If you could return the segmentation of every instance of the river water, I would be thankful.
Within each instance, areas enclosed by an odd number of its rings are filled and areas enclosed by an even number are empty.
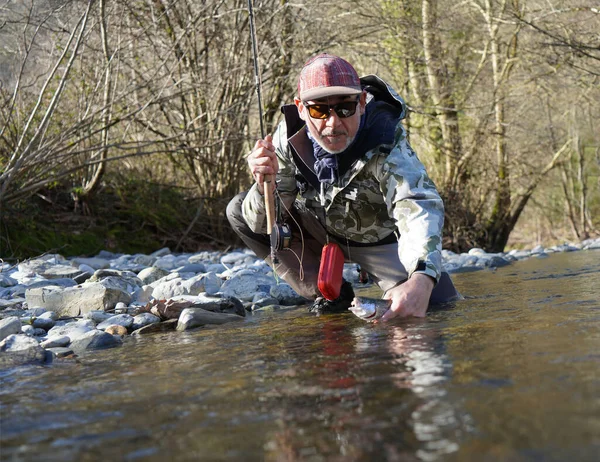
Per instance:
[[[598,460],[600,449],[600,251],[556,254],[544,259],[532,258],[501,269],[452,276],[466,299],[442,310],[434,310],[423,320],[395,321],[385,326],[367,324],[350,314],[316,317],[299,308],[250,315],[244,322],[182,333],[158,334],[140,339],[128,338],[122,348],[106,350],[44,366],[27,366],[0,371],[0,460],[5,461],[198,461],[285,460],[336,461],[370,460],[407,461],[531,461]]]

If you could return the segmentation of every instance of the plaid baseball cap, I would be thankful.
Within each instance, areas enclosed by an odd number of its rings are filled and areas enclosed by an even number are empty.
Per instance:
[[[339,57],[325,53],[322,53],[308,60],[302,68],[298,82],[298,97],[303,101],[319,99],[327,96],[360,94],[362,90],[358,74],[351,64]]]

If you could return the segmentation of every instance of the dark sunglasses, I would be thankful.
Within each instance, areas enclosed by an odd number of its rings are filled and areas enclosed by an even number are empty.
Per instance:
[[[322,103],[318,103],[309,105],[303,105],[307,108],[311,118],[320,119],[327,119],[330,115],[331,110],[335,111],[336,115],[340,118],[345,118],[350,117],[355,114],[359,100],[353,101],[343,102],[332,105]]]

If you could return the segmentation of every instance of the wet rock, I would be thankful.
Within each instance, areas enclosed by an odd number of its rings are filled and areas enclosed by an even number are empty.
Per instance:
[[[178,323],[178,319],[169,319],[169,320],[161,322],[148,325],[138,329],[132,332],[132,336],[138,336],[164,332],[175,331],[176,327]]]
[[[236,314],[240,316],[245,316],[245,310],[241,301],[234,297],[225,297],[215,298],[202,295],[196,296],[180,296],[172,301],[184,301],[189,302],[189,305],[184,308],[200,308],[209,311],[221,313]]]
[[[260,309],[261,308],[274,305],[278,305],[279,304],[279,300],[275,298],[271,297],[264,297],[266,298],[261,298],[253,301],[249,308],[251,312],[252,311],[256,311]]]
[[[51,348],[64,347],[68,346],[71,341],[70,337],[66,335],[56,335],[58,336],[53,336],[41,342],[39,345],[46,349]]]
[[[201,308],[187,308],[182,311],[177,324],[177,330],[182,331],[206,325],[216,325],[243,320],[244,318],[241,316],[233,314],[219,313],[205,310]]]
[[[18,334],[21,332],[22,326],[21,322],[19,318],[15,316],[11,316],[0,320],[0,342],[11,335]]]
[[[104,329],[105,332],[112,335],[117,335],[122,337],[126,335],[127,335],[128,331],[127,328],[121,325],[110,325]]]
[[[55,311],[62,316],[78,316],[93,310],[110,310],[120,301],[124,302],[128,304],[132,297],[118,286],[112,286],[110,281],[103,280],[102,282],[87,282],[79,286],[63,289],[50,288],[46,287],[44,288],[30,289],[26,291],[26,300],[29,306],[41,306],[49,310]]]
[[[119,314],[111,317],[96,326],[96,328],[100,330],[104,330],[108,327],[112,325],[118,325],[122,326],[127,329],[131,327],[133,323],[133,317],[128,314]]]
[[[121,345],[122,341],[119,338],[100,330],[91,330],[71,341],[70,347],[76,354],[80,354],[86,351],[102,349],[114,347]]]
[[[13,366],[23,364],[27,364],[36,363],[40,364],[46,362],[46,352],[40,345],[38,341],[31,337],[22,334],[16,335],[10,335],[0,342],[0,364],[4,366],[8,365]]]
[[[130,328],[135,331],[151,324],[160,323],[160,318],[150,313],[142,313],[137,315],[133,318],[133,322]]]
[[[52,348],[48,348],[45,350],[52,354],[54,358],[62,358],[73,355],[74,353],[72,349],[71,348],[63,347],[50,347]]]

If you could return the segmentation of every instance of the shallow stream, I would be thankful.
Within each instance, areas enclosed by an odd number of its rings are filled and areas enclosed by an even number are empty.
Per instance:
[[[367,324],[350,314],[314,317],[301,308],[253,314],[242,323],[179,333],[158,334],[139,339],[127,338],[124,347],[91,353],[76,359],[57,360],[53,365],[20,367],[0,371],[0,460],[5,461],[90,461],[303,460],[320,461],[385,460],[530,461],[597,460],[600,453],[600,250],[552,255],[545,259],[532,258],[497,270],[453,275],[456,285],[467,298],[444,310],[433,310],[425,320],[395,321],[385,326]]]

